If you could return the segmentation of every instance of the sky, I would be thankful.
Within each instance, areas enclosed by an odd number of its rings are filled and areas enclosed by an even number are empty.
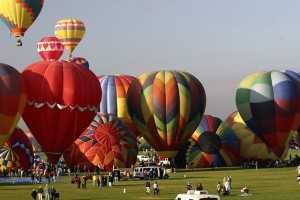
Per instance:
[[[137,77],[142,74],[156,70],[179,70],[191,73],[200,80],[205,89],[207,101],[205,113],[224,120],[233,112],[237,110],[235,102],[235,93],[240,82],[249,75],[256,72],[285,69],[300,72],[300,1],[294,0],[155,0],[45,0],[41,13],[25,34],[22,47],[15,46],[16,39],[9,33],[9,29],[0,21],[0,62],[11,65],[21,72],[29,65],[42,59],[37,52],[36,46],[40,39],[46,36],[55,36],[54,28],[58,20],[72,18],[81,20],[85,25],[86,31],[82,40],[73,52],[73,57],[83,57],[89,62],[91,70],[97,75],[125,74]],[[60,59],[67,60],[70,53],[66,50]],[[18,125],[26,130],[25,123],[21,119]]]

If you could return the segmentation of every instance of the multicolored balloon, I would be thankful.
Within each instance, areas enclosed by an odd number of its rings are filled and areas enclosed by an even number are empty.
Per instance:
[[[139,132],[133,123],[128,113],[126,101],[126,97],[128,89],[130,85],[135,79],[134,77],[127,75],[107,75],[103,76],[98,76],[99,81],[100,81],[102,92],[102,99],[100,105],[100,112],[103,113],[108,113],[116,115],[119,118],[123,119],[128,126],[132,129],[134,133],[138,136],[140,135]]]
[[[91,169],[95,166],[100,165],[102,169],[105,165],[107,170],[113,169],[113,165],[120,168],[131,167],[131,165],[135,165],[138,153],[137,140],[135,135],[126,124],[122,120],[111,114],[98,113],[91,124],[74,143],[64,153],[64,157],[69,166],[78,165],[82,166],[86,165],[87,169]]]
[[[238,112],[236,111],[231,114],[226,120],[226,121],[229,125],[234,131],[239,140],[240,146],[240,159],[242,160],[257,159],[271,159],[275,160],[279,159],[281,160],[285,158],[287,154],[288,150],[288,146],[284,149],[286,149],[283,154],[279,157],[275,154],[274,155],[273,149],[269,147],[254,133],[251,130],[245,123]]]
[[[28,28],[29,28],[36,19],[40,13],[43,7],[44,1],[45,0],[21,0],[23,1],[15,0],[1,0],[0,3],[0,18],[11,31],[14,35],[14,36],[18,38],[17,45],[18,46],[22,46],[22,43],[20,37],[23,37]]]
[[[0,151],[0,169],[2,170],[6,169],[8,170],[12,168],[21,168],[21,167],[26,171],[31,168],[34,160],[34,158],[32,146],[28,138],[23,131],[23,130],[18,127],[16,127],[14,131]]]
[[[38,42],[37,46],[37,50],[39,54],[43,59],[44,60],[59,60],[64,51],[64,47],[57,37],[53,36],[48,36],[43,38]]]
[[[2,147],[5,143],[14,130],[18,123],[20,119],[25,106],[26,106],[27,95],[26,84],[24,80],[19,71],[9,65],[0,62],[0,123],[0,146]]]
[[[238,111],[242,118],[252,131],[256,134],[271,148],[277,148],[277,155],[279,158],[284,151],[287,143],[292,138],[291,131],[293,130],[297,130],[300,120],[300,76],[296,73],[288,70],[284,71],[278,71],[274,70],[269,72],[260,72],[252,74],[247,77],[240,83],[236,93],[236,102]]]
[[[199,80],[187,72],[162,70],[163,71],[156,71],[143,74],[133,81],[128,90],[127,95],[127,105],[130,116],[139,131],[146,140],[158,153],[162,157],[175,157],[177,153],[185,142],[190,138],[200,122],[204,112],[206,104],[206,95],[203,87]]]
[[[28,101],[23,114],[23,118],[26,124],[45,152],[50,163],[56,163],[65,149],[74,142],[92,121],[98,110],[101,97],[101,89],[98,79],[92,71],[77,64],[64,61],[40,61],[32,64],[25,68],[22,73],[27,85],[28,91]]]
[[[85,58],[79,57],[71,57],[67,60],[72,63],[76,63],[83,66],[87,68],[89,68],[89,64],[87,60]]]
[[[201,121],[196,130],[192,135],[192,139],[195,143],[191,149],[189,153],[188,162],[193,163],[195,167],[209,167],[213,164],[219,166],[225,167],[226,166],[234,166],[237,162],[239,158],[240,150],[240,145],[238,139],[233,130],[228,124],[224,122],[220,119],[216,117],[209,115],[204,115]]]
[[[77,19],[65,19],[58,21],[56,25],[55,26],[55,34],[57,37],[68,51],[70,52],[70,57],[72,57],[72,53],[74,49],[75,49],[82,39],[85,33],[85,26],[83,22]]]

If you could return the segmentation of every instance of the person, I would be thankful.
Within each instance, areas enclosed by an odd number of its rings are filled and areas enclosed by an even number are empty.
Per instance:
[[[150,181],[148,179],[146,182],[146,194],[149,194],[150,192]]]
[[[56,198],[56,190],[54,186],[52,186],[50,190],[51,196],[51,200],[55,200]]]
[[[92,178],[93,182],[93,186],[96,186],[97,184],[97,176],[95,175],[94,174]]]
[[[32,200],[36,200],[37,194],[36,190],[34,188],[31,193]]]
[[[201,183],[200,182],[198,186],[199,190],[203,190],[203,187]]]
[[[41,186],[40,185],[37,192],[38,194],[37,193],[38,200],[43,200],[43,190]]]
[[[45,196],[45,200],[50,200],[50,187],[49,189],[48,185],[47,183],[44,189]]]
[[[110,173],[109,176],[109,187],[112,187],[113,186],[113,182],[114,178],[112,173]]]
[[[187,190],[192,190],[192,187],[189,181],[186,186],[186,190],[189,191]]]
[[[298,175],[300,175],[300,163],[298,167],[297,166]]]
[[[225,188],[223,195],[226,196],[230,195],[230,191],[231,187],[230,189],[230,183],[228,179],[225,183],[224,189]]]
[[[155,181],[153,185],[154,195],[158,195],[159,193],[159,189],[157,181]]]
[[[219,183],[221,182],[218,182],[217,186],[216,189],[217,187],[217,192],[220,197],[220,193],[223,188],[221,184]]]
[[[249,190],[247,187],[245,187],[241,189],[241,193],[242,191],[246,197],[247,196],[250,194],[248,194]]]
[[[79,176],[77,179],[77,185],[78,189],[80,189],[81,183],[81,178]]]

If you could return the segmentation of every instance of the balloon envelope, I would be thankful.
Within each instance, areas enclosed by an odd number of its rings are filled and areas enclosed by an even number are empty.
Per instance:
[[[40,145],[30,131],[29,131],[25,132],[25,133],[29,139],[31,144],[32,144],[33,151],[36,152],[41,152],[42,150],[41,146]]]
[[[133,81],[128,90],[127,95],[127,105],[130,116],[139,131],[145,139],[158,153],[162,157],[174,157],[180,149],[183,144],[188,140],[193,133],[200,122],[205,109],[206,99],[206,95],[203,87],[199,80],[192,75],[186,72],[176,71],[165,71],[161,70],[143,74]]]
[[[252,74],[247,77],[240,83],[236,93],[236,102],[238,110],[242,118],[252,131],[260,137],[269,147],[276,148],[278,149],[277,155],[280,157],[284,150],[287,143],[291,137],[291,130],[297,130],[300,120],[300,76],[296,73],[288,70],[284,71],[278,71],[274,70],[269,72],[260,72]]]
[[[28,90],[28,101],[23,114],[23,119],[30,130],[42,147],[51,163],[56,163],[63,152],[87,127],[97,113],[101,97],[101,90],[99,82],[97,78],[93,72],[77,64],[64,61],[40,61],[30,65],[23,70],[22,74],[26,82]]]
[[[14,130],[21,116],[23,111],[26,104],[27,97],[26,84],[23,78],[20,73],[14,68],[6,64],[0,63],[0,123],[0,146],[2,147],[5,143]]]
[[[85,58],[79,57],[70,57],[68,60],[69,62],[76,63],[83,66],[87,68],[89,68],[89,64],[87,60]]]
[[[44,0],[24,0],[20,1],[14,0],[1,0],[0,3],[0,18],[5,24],[13,33],[15,37],[25,36],[24,35],[27,30],[37,18],[41,11],[44,3]]]
[[[137,129],[133,123],[128,113],[126,101],[126,97],[128,89],[130,85],[135,79],[134,77],[126,75],[106,75],[104,76],[98,76],[99,81],[100,81],[102,92],[102,97],[100,105],[100,112],[103,113],[108,113],[113,114],[119,118],[123,119],[125,122],[133,131],[138,137],[139,133]]]
[[[16,127],[14,131],[0,151],[0,168],[1,170],[5,169],[16,168],[21,168],[21,167],[26,171],[31,168],[34,158],[32,146],[28,138],[24,132],[23,131],[23,130],[18,127]]]
[[[77,19],[64,19],[59,21],[58,21],[56,25],[55,26],[55,34],[57,37],[68,51],[69,51],[71,55],[73,51],[77,46],[83,37],[85,33],[85,26],[83,22]]]
[[[59,60],[64,51],[64,47],[58,39],[57,37],[52,36],[48,36],[43,38],[38,42],[37,46],[37,50],[39,54],[43,59],[44,60]]]
[[[193,162],[195,167],[209,167],[213,164],[217,166],[234,166],[237,162],[239,157],[240,149],[240,145],[238,139],[233,130],[233,129],[220,119],[216,117],[209,115],[204,115],[201,121],[196,130],[192,136],[192,140],[196,143],[190,149],[188,161],[192,163]]]
[[[130,165],[135,165],[138,153],[137,140],[135,135],[130,129],[122,120],[111,114],[98,113],[91,124],[74,143],[65,151],[64,155],[66,162],[70,165],[78,165],[82,166],[86,165],[87,168],[91,169],[95,166],[99,165],[103,168],[105,165],[107,170],[113,169],[113,165],[120,168],[128,168],[132,166]]]
[[[226,121],[229,125],[234,131],[239,140],[240,146],[240,159],[242,160],[255,159],[271,159],[275,160],[280,159],[284,159],[287,154],[287,150],[283,155],[279,157],[274,153],[272,148],[269,147],[254,133],[251,130],[245,123],[238,112],[236,111],[231,114],[226,120]],[[286,151],[288,148],[287,146]]]

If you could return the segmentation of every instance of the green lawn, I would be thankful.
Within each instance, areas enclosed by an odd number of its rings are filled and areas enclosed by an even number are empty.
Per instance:
[[[61,182],[52,183],[60,194],[60,200],[76,200],[111,199],[167,199],[171,200],[175,198],[177,193],[184,193],[186,183],[190,182],[194,188],[197,183],[202,183],[205,189],[212,193],[216,193],[216,185],[218,181],[222,182],[222,178],[229,175],[232,176],[232,186],[231,195],[227,197],[221,197],[221,199],[243,199],[245,198],[259,200],[296,199],[300,199],[300,194],[299,190],[300,186],[296,181],[297,174],[296,167],[289,167],[285,168],[270,168],[258,169],[258,172],[254,169],[226,168],[218,168],[214,170],[208,169],[180,170],[176,173],[170,174],[170,179],[166,180],[158,180],[160,191],[160,195],[154,196],[153,194],[147,195],[145,191],[145,181],[141,180],[127,181],[123,180],[117,183],[112,187],[92,187],[92,181],[88,180],[87,189],[78,190],[77,185],[69,183],[70,177],[66,176],[66,175],[62,177]],[[8,200],[16,200],[31,199],[30,194],[33,188],[37,188],[39,185],[28,183],[19,184],[21,183],[6,183],[0,182],[1,199]],[[250,190],[251,196],[245,197],[237,196],[241,194],[240,189],[246,185]],[[42,187],[44,187],[46,183],[41,183]],[[126,194],[123,193],[124,188],[126,188]],[[185,174],[187,178],[183,178]],[[154,183],[151,180],[151,185]]]
[[[171,200],[175,198],[178,193],[184,193],[186,183],[190,182],[194,189],[196,184],[201,183],[208,192],[216,195],[216,186],[218,181],[222,182],[223,176],[232,176],[232,186],[231,195],[227,197],[221,196],[221,199],[242,199],[265,200],[300,199],[299,185],[296,180],[297,177],[296,166],[292,167],[280,168],[259,168],[257,172],[255,169],[240,169],[239,167],[210,169],[198,169],[190,170],[180,169],[175,173],[170,174],[169,180],[158,180],[161,195],[155,196],[151,192],[150,196],[146,194],[145,185],[145,181],[137,179],[130,181],[121,180],[112,187],[93,187],[91,179],[87,183],[87,189],[78,190],[76,184],[70,184],[71,177],[65,175],[61,177],[59,182],[52,183],[60,194],[60,200],[81,200],[116,199],[131,199],[135,200],[142,199],[164,199]],[[1,199],[8,200],[20,200],[31,199],[30,194],[33,188],[37,189],[39,185],[45,186],[45,181],[41,184],[23,183],[8,183],[0,182]],[[241,188],[245,186],[249,188],[251,196],[245,197],[239,196]],[[294,157],[296,154],[300,155],[300,150],[290,150],[286,159],[289,159],[289,153]],[[125,187],[127,193],[123,193]],[[151,181],[152,186],[155,181]]]

